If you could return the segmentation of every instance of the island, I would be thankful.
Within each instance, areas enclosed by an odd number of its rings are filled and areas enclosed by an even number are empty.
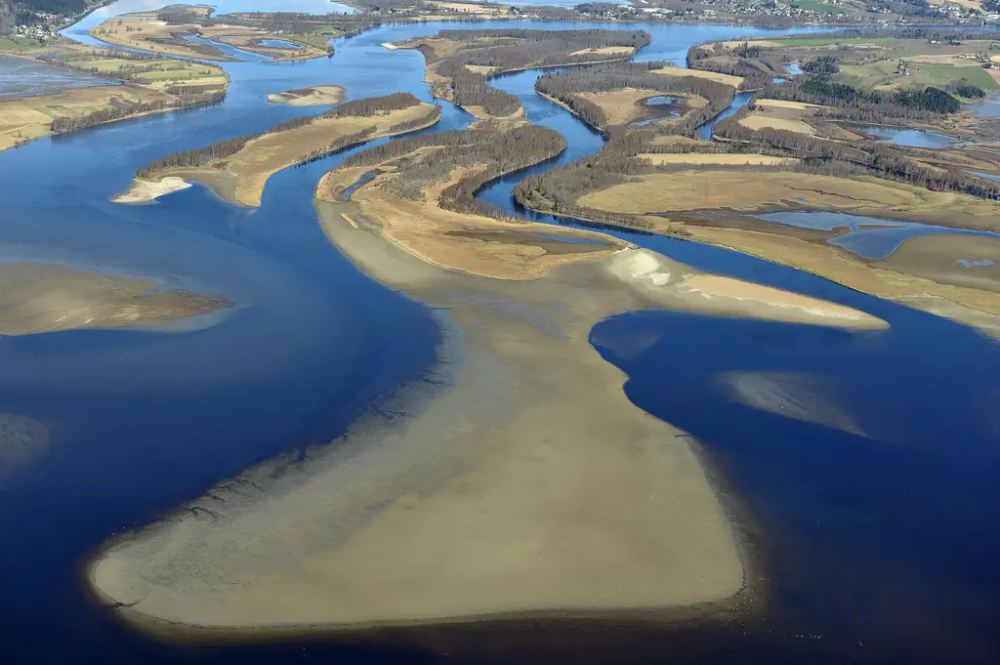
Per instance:
[[[302,106],[331,105],[344,100],[344,91],[342,87],[337,85],[323,85],[289,90],[282,92],[268,94],[267,100],[272,103],[286,104],[292,106]]]
[[[433,125],[440,117],[440,108],[420,101],[410,93],[394,93],[390,95],[345,102],[320,115],[299,117],[276,124],[263,132],[234,137],[205,147],[182,151],[162,157],[139,169],[131,189],[115,198],[124,204],[146,202],[166,193],[188,186],[186,180],[195,180],[208,185],[223,198],[248,206],[259,206],[265,183],[271,175],[283,169],[374,138],[397,135]]]

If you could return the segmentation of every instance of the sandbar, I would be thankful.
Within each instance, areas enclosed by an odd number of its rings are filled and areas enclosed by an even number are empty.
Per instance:
[[[322,85],[285,91],[278,93],[271,93],[267,95],[267,102],[278,103],[295,106],[331,105],[344,100],[344,89],[337,85]]]
[[[228,301],[221,297],[173,288],[165,288],[158,280],[105,273],[94,270],[82,270],[66,265],[49,263],[11,262],[0,264],[0,335],[22,335],[82,328],[100,328],[138,326],[153,326],[220,309],[229,305]]]
[[[129,204],[140,203],[147,203],[167,194],[189,188],[191,184],[182,178],[167,176],[158,181],[145,180],[136,178],[129,190],[116,196],[112,200],[116,202]]]

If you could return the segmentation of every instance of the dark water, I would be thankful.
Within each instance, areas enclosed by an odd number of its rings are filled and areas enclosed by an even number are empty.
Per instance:
[[[604,356],[630,374],[627,393],[640,407],[692,431],[705,442],[706,458],[741,503],[766,593],[735,619],[668,626],[638,623],[526,622],[385,631],[257,646],[182,647],[162,645],[133,633],[90,605],[79,575],[85,556],[116,531],[141,524],[257,460],[333,437],[377,397],[418,378],[432,364],[439,331],[424,307],[373,282],[350,265],[320,231],[311,202],[315,182],[342,154],[272,177],[258,211],[228,205],[199,185],[143,207],[112,204],[107,197],[126,188],[135,167],[161,155],[259,129],[309,110],[266,103],[266,93],[337,82],[354,98],[405,90],[429,100],[419,52],[383,50],[379,43],[433,32],[453,24],[385,27],[336,44],[336,57],[299,63],[233,62],[225,65],[234,82],[219,106],[126,121],[0,153],[0,234],[4,255],[55,260],[161,277],[170,283],[222,294],[238,303],[215,326],[191,332],[75,331],[0,340],[0,410],[38,417],[53,429],[52,452],[0,489],[0,590],[0,663],[327,663],[522,662],[881,663],[996,662],[1000,547],[996,531],[1000,370],[998,347],[968,328],[853,292],[811,275],[718,248],[662,237],[615,233],[693,265],[850,304],[890,321],[887,332],[857,335],[827,329],[649,312],[613,317],[594,328],[592,339]],[[779,371],[826,381],[870,439],[738,406],[718,392],[716,375],[733,372]],[[570,146],[557,163],[601,149],[601,137],[532,90],[536,72],[499,78],[496,85],[521,95],[530,119],[563,132]],[[680,60],[692,43],[764,32],[738,26],[650,25],[655,40],[640,58]],[[482,197],[513,208],[510,190],[523,173],[486,187]],[[465,126],[470,117],[445,103],[439,130]]]

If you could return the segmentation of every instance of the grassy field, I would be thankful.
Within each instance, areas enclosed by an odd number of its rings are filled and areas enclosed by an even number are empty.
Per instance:
[[[17,51],[40,47],[43,44],[39,41],[34,39],[16,36],[9,36],[7,37],[0,37],[0,50]]]
[[[838,6],[825,3],[819,0],[795,0],[789,5],[797,6],[803,10],[808,11],[824,13],[841,14],[853,13],[845,8]]]
[[[950,82],[965,79],[970,83],[988,91],[995,91],[1000,90],[1000,85],[990,76],[989,71],[978,66],[959,66],[947,64],[921,63],[917,65],[919,71],[911,77],[916,85],[945,85]]]

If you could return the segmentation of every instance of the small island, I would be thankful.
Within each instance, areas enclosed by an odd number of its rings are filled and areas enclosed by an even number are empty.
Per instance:
[[[187,186],[186,180],[196,180],[209,186],[223,198],[246,206],[259,206],[265,183],[271,175],[287,167],[375,138],[400,134],[432,125],[440,119],[440,108],[420,101],[410,93],[395,93],[390,95],[345,102],[320,115],[295,118],[272,126],[263,132],[231,138],[205,147],[183,151],[160,158],[138,170],[132,188],[114,199],[123,203],[147,202],[158,196]]]

